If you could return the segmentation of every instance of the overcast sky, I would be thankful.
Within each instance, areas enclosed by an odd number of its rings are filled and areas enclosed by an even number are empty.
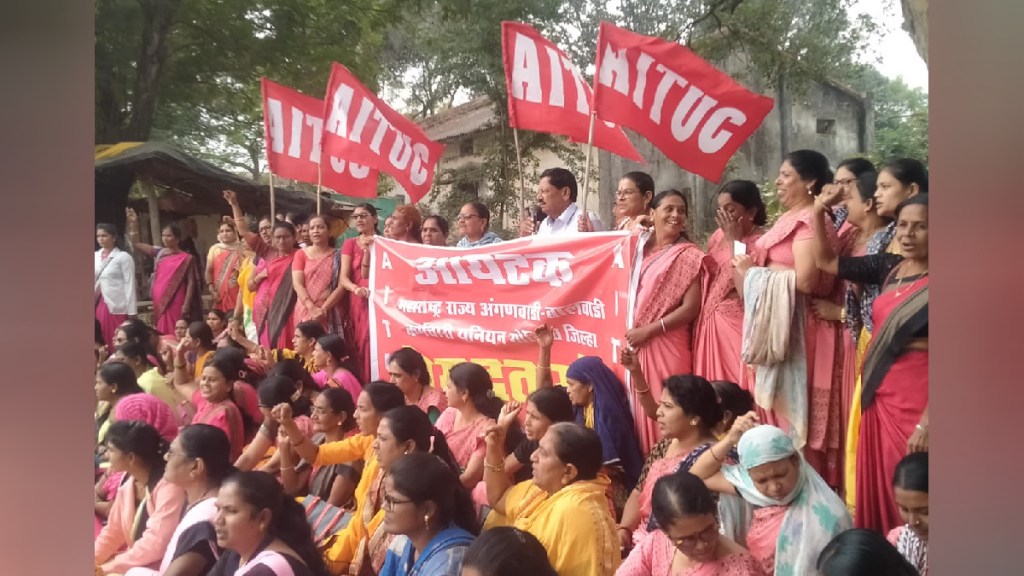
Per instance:
[[[902,78],[908,85],[928,91],[928,70],[924,61],[919,55],[910,36],[902,27],[903,19],[902,10],[899,0],[857,0],[851,9],[853,13],[869,13],[881,27],[877,41],[868,54],[863,56],[862,60],[874,63],[883,74],[892,78]]]

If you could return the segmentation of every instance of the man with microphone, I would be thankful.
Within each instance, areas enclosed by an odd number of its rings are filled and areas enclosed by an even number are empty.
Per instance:
[[[545,236],[570,235],[585,231],[604,231],[604,226],[595,212],[587,211],[576,204],[578,191],[577,178],[566,168],[550,168],[540,174],[536,201],[542,213],[531,219],[524,214],[519,226],[521,237],[532,235]]]

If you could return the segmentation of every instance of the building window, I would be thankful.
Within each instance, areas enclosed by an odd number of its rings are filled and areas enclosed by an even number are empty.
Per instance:
[[[474,153],[474,144],[472,138],[467,138],[460,141],[459,150],[461,156],[472,156]]]
[[[470,182],[462,181],[457,184],[457,189],[463,198],[472,198],[475,200],[479,198],[479,182]]]
[[[817,121],[817,125],[816,130],[818,134],[834,134],[835,128],[835,119],[826,119],[818,118]]]

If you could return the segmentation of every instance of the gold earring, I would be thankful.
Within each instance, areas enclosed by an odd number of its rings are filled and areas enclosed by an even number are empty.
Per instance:
[[[694,426],[697,425],[697,419],[691,419],[690,423]]]
[[[428,526],[429,526],[429,514],[425,514],[424,517],[424,524]]]

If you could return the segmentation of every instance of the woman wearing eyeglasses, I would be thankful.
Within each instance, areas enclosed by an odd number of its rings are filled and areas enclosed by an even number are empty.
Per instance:
[[[356,207],[352,215],[353,224],[359,234],[354,238],[346,239],[342,247],[341,270],[338,283],[350,293],[347,297],[348,332],[345,339],[351,343],[355,373],[360,382],[370,381],[369,321],[368,300],[370,296],[369,288],[370,260],[369,250],[377,231],[378,218],[376,208],[367,202]]]
[[[415,452],[400,457],[395,461],[385,482],[384,515],[383,528],[395,538],[387,552],[380,576],[460,576],[463,558],[479,529],[475,508],[468,492],[461,484],[456,473],[442,460],[430,454]]]
[[[489,230],[490,218],[489,208],[480,202],[473,202],[463,205],[457,217],[457,224],[459,231],[463,234],[463,238],[458,241],[457,248],[473,248],[503,241],[498,235]]]
[[[764,574],[759,562],[738,544],[720,534],[716,503],[710,491],[698,477],[684,471],[659,478],[654,488],[652,503],[653,515],[660,529],[649,533],[630,554],[616,573],[616,576],[645,576],[669,574],[680,576],[760,576]]]
[[[615,206],[617,218],[616,230],[630,230],[637,217],[646,215],[655,194],[654,190],[655,186],[653,179],[650,175],[644,172],[635,171],[624,174],[618,184],[615,197]]]

